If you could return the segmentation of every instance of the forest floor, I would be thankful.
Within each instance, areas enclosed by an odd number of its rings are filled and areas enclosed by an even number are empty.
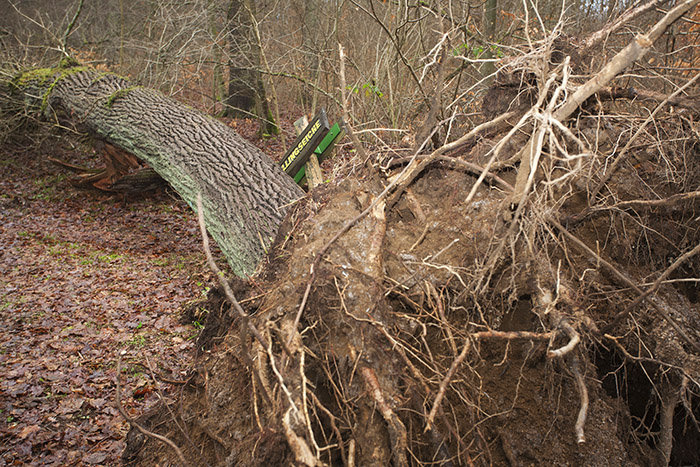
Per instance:
[[[197,322],[182,322],[180,311],[183,305],[205,294],[212,277],[206,266],[194,213],[179,197],[164,191],[139,200],[71,187],[64,170],[47,161],[47,155],[85,165],[85,151],[65,141],[48,139],[30,151],[8,145],[1,149],[0,212],[0,421],[0,465],[117,465],[129,426],[115,408],[117,358],[122,353],[122,404],[133,417],[141,414],[162,397],[168,398],[179,387],[162,380],[181,381],[192,360],[194,340],[202,326]]]
[[[272,404],[259,406],[255,379],[244,358],[249,349],[227,314],[207,266],[194,213],[178,196],[166,190],[143,197],[130,197],[71,187],[69,174],[47,160],[51,156],[78,165],[100,166],[100,156],[68,137],[49,136],[40,141],[0,147],[0,433],[0,465],[166,465],[174,459],[170,447],[139,438],[116,408],[118,367],[121,360],[121,403],[131,417],[180,446],[194,465],[278,465],[292,458]],[[354,378],[354,349],[367,349],[361,374],[376,374],[407,420],[417,464],[436,455],[463,465],[653,465],[658,426],[654,383],[670,366],[697,375],[697,360],[679,345],[670,347],[665,323],[645,309],[635,318],[645,334],[620,330],[613,342],[648,346],[660,360],[626,358],[581,324],[587,344],[580,356],[590,397],[585,445],[574,442],[574,427],[581,402],[566,364],[549,361],[546,342],[481,342],[447,394],[439,429],[423,438],[423,419],[433,393],[459,353],[458,344],[486,325],[505,332],[540,331],[536,306],[537,265],[522,263],[518,271],[499,270],[493,287],[488,319],[476,315],[461,276],[472,282],[470,268],[489,250],[504,193],[494,185],[483,185],[472,203],[464,202],[474,177],[442,163],[426,171],[384,218],[364,219],[337,242],[320,265],[301,324],[310,361],[288,361],[287,378],[302,373],[315,384],[318,408],[327,405],[348,417],[331,426],[315,411],[320,434],[330,446],[334,437],[357,436],[360,456],[389,447],[360,378]],[[288,329],[308,280],[309,260],[347,222],[367,207],[380,188],[358,175],[323,186],[295,208],[264,270],[253,282],[234,281],[235,294],[260,328]],[[641,218],[646,231],[611,217],[594,217],[576,231],[588,245],[596,245],[640,282],[697,242],[697,209],[692,205],[671,213],[674,224],[660,214]],[[609,323],[622,307],[620,286],[591,271],[587,256],[550,246],[550,264],[570,264],[575,292],[572,303],[598,323]],[[697,464],[698,433],[684,412],[698,411],[694,396],[670,419],[675,465]],[[661,170],[649,164],[623,172],[613,182],[621,198],[650,198],[645,187],[675,188]],[[657,294],[664,305],[689,314],[687,329],[697,331],[697,290],[680,286]],[[279,139],[259,140],[252,121],[227,122],[239,133],[278,158],[286,145]],[[696,185],[698,174],[694,145],[672,154],[685,164],[688,187]],[[410,351],[427,370],[408,377],[393,342]],[[341,465],[342,448],[323,454],[329,465]],[[440,447],[447,436],[458,439],[451,452]],[[356,316],[346,310],[371,310],[386,326],[370,315]],[[515,173],[504,171],[505,182],[514,183]]]

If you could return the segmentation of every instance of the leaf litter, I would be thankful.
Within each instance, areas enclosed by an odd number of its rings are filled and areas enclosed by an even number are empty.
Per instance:
[[[8,144],[2,150],[0,161],[4,175],[0,182],[0,375],[0,465],[117,465],[129,426],[114,406],[117,353],[123,351],[122,402],[131,415],[138,416],[175,388],[169,381],[185,379],[199,326],[179,320],[180,306],[201,296],[211,279],[200,248],[196,218],[184,202],[170,193],[160,192],[146,198],[132,199],[72,188],[61,170],[47,162],[45,155],[59,153],[63,160],[83,158],[84,152],[49,138],[30,152]],[[152,375],[147,363],[151,362],[156,374]]]

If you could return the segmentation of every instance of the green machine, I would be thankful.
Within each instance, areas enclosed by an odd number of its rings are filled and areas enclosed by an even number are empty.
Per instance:
[[[325,109],[321,110],[299,135],[291,147],[284,156],[280,164],[283,170],[295,180],[300,185],[304,182],[306,173],[306,164],[309,160],[312,154],[316,154],[319,164],[329,157],[336,144],[342,137],[345,133],[343,128],[342,121],[331,126],[329,124]]]

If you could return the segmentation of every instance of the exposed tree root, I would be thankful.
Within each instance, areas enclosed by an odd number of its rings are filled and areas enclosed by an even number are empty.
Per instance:
[[[603,265],[618,278],[621,282],[635,290],[641,297],[645,293],[628,277],[607,261],[602,258],[577,238],[569,232],[560,224],[554,218],[549,221],[563,234],[575,244],[598,262]],[[687,333],[676,322],[668,313],[652,300],[649,302],[655,309],[678,333],[687,343],[700,353],[700,345],[689,337]],[[613,328],[612,322],[600,331],[604,332],[608,332]]]
[[[571,369],[574,375],[577,387],[581,401],[581,405],[578,414],[575,426],[576,440],[578,444],[585,443],[584,426],[586,421],[589,402],[588,393],[583,375],[581,373],[579,358],[574,357],[572,361]]]
[[[297,204],[285,238],[273,252],[264,285],[268,291],[252,313],[234,304],[239,325],[246,331],[238,343],[229,335],[225,344],[251,354],[243,359],[252,389],[251,418],[239,440],[221,439],[233,446],[286,446],[284,461],[305,465],[465,465],[550,463],[579,461],[583,442],[591,464],[615,461],[632,465],[636,455],[613,420],[632,419],[615,379],[616,396],[600,381],[621,372],[619,364],[639,370],[651,387],[656,383],[655,367],[698,385],[695,305],[685,296],[672,301],[667,281],[697,266],[697,234],[691,227],[669,241],[663,254],[654,252],[654,244],[632,245],[631,232],[641,231],[639,238],[668,235],[660,220],[640,217],[660,206],[672,206],[693,220],[697,192],[671,196],[661,181],[648,190],[624,186],[607,206],[588,207],[587,178],[599,172],[608,160],[579,121],[569,120],[582,103],[647,52],[656,38],[681,14],[700,0],[682,2],[621,51],[599,72],[576,84],[569,58],[550,65],[549,42],[523,56],[514,72],[533,73],[532,106],[484,123],[429,154],[417,154],[390,162],[376,153],[363,156],[363,166],[379,165],[385,171],[405,162],[406,167],[383,180],[375,171],[363,181],[348,179]],[[693,399],[676,388],[659,394],[659,450],[667,463],[673,448],[673,412],[681,401],[694,412]],[[482,163],[458,161],[467,171],[456,171],[431,162],[447,160],[445,155],[498,128],[502,135],[477,156]],[[557,220],[584,209],[606,210],[610,218],[592,216],[578,219],[576,236]],[[612,32],[656,3],[651,1],[607,29]],[[555,444],[560,451],[542,453],[522,439]],[[598,346],[611,354],[609,368],[596,362]],[[644,116],[635,120],[634,130],[646,139]],[[655,188],[660,200],[642,201]],[[220,382],[220,392],[231,398],[232,390]],[[520,117],[514,125],[502,126],[515,115]],[[639,306],[645,302],[654,308],[651,314]],[[700,174],[682,180],[688,187]],[[634,253],[637,264],[623,262]],[[680,238],[693,244],[672,245]]]
[[[663,464],[668,465],[671,459],[671,453],[673,446],[673,419],[676,407],[680,401],[678,387],[669,381],[666,381],[660,385],[660,391],[658,395],[660,402],[660,420],[659,451]]]
[[[360,372],[364,380],[370,394],[387,424],[391,445],[392,458],[395,466],[399,467],[403,467],[408,465],[406,453],[407,447],[407,436],[405,426],[389,406],[384,396],[374,371],[368,367],[361,367]]]

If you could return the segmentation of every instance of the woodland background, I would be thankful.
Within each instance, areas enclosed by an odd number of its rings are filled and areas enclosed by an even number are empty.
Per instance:
[[[67,56],[99,71],[116,73],[224,121],[277,161],[294,139],[293,120],[325,108],[334,122],[344,117],[357,141],[343,140],[334,159],[322,165],[328,183],[295,208],[284,231],[287,237],[253,279],[233,282],[237,298],[272,343],[257,356],[284,367],[279,374],[233,357],[250,351],[205,260],[194,213],[167,187],[104,193],[73,184],[65,164],[99,169],[104,155],[76,131],[16,108],[16,97],[3,88],[0,124],[2,297],[0,461],[8,465],[112,465],[120,459],[137,465],[176,464],[183,454],[192,465],[326,464],[331,465],[523,465],[692,465],[700,462],[698,261],[700,180],[697,76],[700,69],[700,11],[696,6],[667,29],[648,52],[582,105],[563,129],[547,127],[528,110],[560,105],[624,48],[682,2],[584,1],[259,1],[1,1],[0,6],[0,77],[9,82],[24,70],[55,65]],[[324,251],[333,233],[362,212],[410,157],[449,147],[444,153],[469,165],[465,175],[445,160],[402,188],[385,215],[353,229],[315,273],[307,274],[313,252]],[[541,182],[525,193],[516,211],[503,193],[519,184],[517,155],[539,128],[547,128]],[[284,321],[273,310],[287,309],[290,316],[311,297],[301,322],[304,338],[299,355],[290,358]],[[377,304],[381,325],[343,312],[349,293],[366,294]],[[346,327],[366,339],[347,348],[381,354],[382,363],[349,358],[334,330]],[[319,388],[304,422],[289,433],[287,398],[306,402],[306,387]],[[120,374],[120,402],[130,415],[180,448],[140,435],[113,406]],[[583,384],[592,402],[584,444],[578,431]],[[337,268],[345,254],[370,267],[350,280]],[[496,178],[478,192],[474,181],[494,152]],[[379,266],[348,252],[369,251],[386,230]],[[575,333],[582,341],[573,356],[549,355]],[[464,142],[448,147],[473,129],[506,114],[511,115]],[[555,314],[543,300],[548,285],[557,293]],[[456,231],[474,244],[454,252]],[[305,389],[288,395],[285,384]],[[572,230],[590,250],[577,246]]]
[[[230,68],[252,69],[262,74],[269,101],[280,108],[313,114],[322,105],[339,116],[338,43],[344,45],[348,55],[347,89],[352,95],[350,114],[368,130],[385,127],[389,141],[400,139],[425,115],[426,98],[433,96],[438,46],[444,39],[449,41],[446,87],[441,94],[445,115],[463,114],[463,122],[475,113],[495,65],[494,58],[514,57],[527,51],[528,40],[537,40],[554,30],[564,31],[574,41],[600,29],[607,21],[628,9],[634,2],[548,2],[534,3],[491,1],[473,3],[456,1],[438,5],[446,20],[441,24],[436,19],[438,4],[402,2],[303,1],[267,2],[220,1],[160,2],[137,1],[85,2],[68,38],[63,36],[75,15],[78,4],[67,0],[48,4],[40,1],[2,2],[2,42],[7,64],[54,64],[63,49],[84,64],[118,73],[143,86],[154,88],[213,114],[223,111],[221,101],[225,101]],[[692,69],[695,47],[681,46],[674,56],[678,63],[669,63],[670,57],[652,67],[658,72],[676,64],[689,73]],[[676,41],[690,40],[689,31],[677,31],[666,37],[664,47],[674,49]],[[606,40],[625,45],[634,31],[626,30]],[[248,34],[245,14],[254,13],[253,35]],[[256,57],[255,48],[261,46],[262,54]]]

